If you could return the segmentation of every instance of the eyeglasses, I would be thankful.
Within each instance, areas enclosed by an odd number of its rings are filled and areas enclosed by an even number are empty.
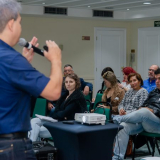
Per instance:
[[[150,71],[154,72],[156,71],[152,69],[148,69],[148,71]]]
[[[73,70],[64,70],[64,72],[71,72]]]

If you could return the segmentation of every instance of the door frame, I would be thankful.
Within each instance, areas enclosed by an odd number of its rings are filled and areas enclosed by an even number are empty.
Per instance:
[[[94,67],[95,65],[94,70],[94,86],[95,86],[94,88],[98,87],[96,85],[96,79],[97,81],[96,77],[97,63],[96,59],[98,58],[97,49],[97,42],[96,44],[97,38],[97,31],[101,30],[108,31],[123,31],[124,33],[124,47],[123,45],[124,49],[124,56],[125,54],[124,59],[124,66],[126,66],[126,49],[127,51],[126,46],[126,28],[114,28],[100,27],[94,27],[94,62],[95,60]],[[94,97],[95,97],[97,91],[94,89],[94,93],[93,91]]]
[[[143,50],[142,46],[144,46],[144,42],[143,39],[144,41],[143,35],[144,37],[144,31],[160,31],[160,28],[158,27],[148,27],[144,28],[138,28],[138,45],[137,43],[138,47],[137,60],[137,72],[140,73],[143,79],[146,79],[144,72],[146,71],[143,70],[144,62],[144,53],[145,55],[144,51],[141,50]]]

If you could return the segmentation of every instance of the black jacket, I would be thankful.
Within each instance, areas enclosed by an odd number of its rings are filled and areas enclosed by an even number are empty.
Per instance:
[[[86,101],[83,94],[82,93],[79,89],[75,90],[66,100],[66,98],[69,94],[69,93],[67,90],[65,94],[61,96],[59,100],[57,101],[55,110],[51,116],[52,117],[55,119],[57,119],[61,121],[61,120],[65,120],[65,116],[67,119],[68,120],[74,120],[74,117],[75,113],[85,113],[83,112],[87,111],[87,106]]]
[[[147,107],[153,109],[155,115],[160,118],[160,90],[157,88],[155,89],[149,93],[148,97],[143,104],[142,107]]]

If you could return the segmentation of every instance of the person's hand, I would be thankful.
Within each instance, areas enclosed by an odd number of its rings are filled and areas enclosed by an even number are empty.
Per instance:
[[[24,46],[22,53],[23,56],[27,59],[30,64],[33,59],[34,53],[33,48],[29,49],[28,49],[25,47]],[[31,41],[29,43],[36,47],[37,47],[40,45],[36,42],[39,40],[35,37],[33,37]]]
[[[146,108],[152,112],[153,113],[154,113],[153,109],[146,107]]]
[[[96,107],[106,107],[104,105],[100,104]]]
[[[120,109],[119,114],[120,115],[126,115],[126,113],[124,109],[122,109],[124,108]]]
[[[92,98],[92,103],[96,102],[95,101],[95,98]]]
[[[87,86],[85,86],[83,93],[84,95],[88,95],[89,93],[89,87]]]
[[[51,110],[54,106],[49,102],[48,103],[48,110]]]
[[[50,41],[46,41],[46,43],[48,47],[48,52],[44,50],[44,56],[51,62],[56,61],[60,61],[61,59],[61,51],[57,44],[53,41],[49,40]]]
[[[153,113],[154,113],[153,109],[146,107],[142,107],[138,109],[145,108],[149,110]]]

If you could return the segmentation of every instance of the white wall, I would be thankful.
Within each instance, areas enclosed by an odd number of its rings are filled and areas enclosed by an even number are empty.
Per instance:
[[[94,83],[94,27],[126,28],[127,34],[126,32],[127,38],[127,54],[131,53],[130,52],[130,34],[131,36],[130,27],[130,22],[110,21],[94,20],[74,19],[58,18],[34,16],[22,16],[22,37],[29,41],[33,36],[37,36],[40,44],[41,49],[45,43],[45,40],[51,39],[57,42],[57,44],[63,44],[62,59],[63,65],[68,63],[73,65],[75,73],[77,73],[79,77],[83,77],[87,81]],[[50,64],[45,58],[38,55],[35,55],[33,62],[32,61],[33,66],[39,70],[46,75],[49,76],[50,72]],[[86,41],[82,40],[82,36],[90,36],[90,41]],[[21,50],[20,46],[16,46],[16,49]],[[127,57],[127,66],[129,61]]]
[[[135,49],[136,59],[132,66],[135,69],[137,69],[137,59],[138,37],[138,28],[150,27],[154,27],[154,20],[132,21],[113,21],[101,20],[79,19],[72,19],[51,17],[35,16],[26,16],[22,15],[22,37],[29,41],[33,36],[37,36],[40,44],[40,48],[43,48],[45,41],[50,39],[56,41],[57,44],[63,45],[62,58],[62,64],[63,66],[68,63],[73,65],[75,73],[77,73],[79,77],[83,77],[85,80],[90,82],[94,84],[94,27],[122,28],[126,28],[126,48],[127,54],[126,61],[127,67],[129,64],[129,60],[130,56],[129,56],[131,49]],[[43,73],[48,77],[50,73],[50,64],[45,58],[38,55],[35,55],[33,62],[32,61],[33,66]],[[90,36],[90,41],[86,41],[82,40],[82,36]],[[18,46],[14,47],[21,52],[21,48]]]

